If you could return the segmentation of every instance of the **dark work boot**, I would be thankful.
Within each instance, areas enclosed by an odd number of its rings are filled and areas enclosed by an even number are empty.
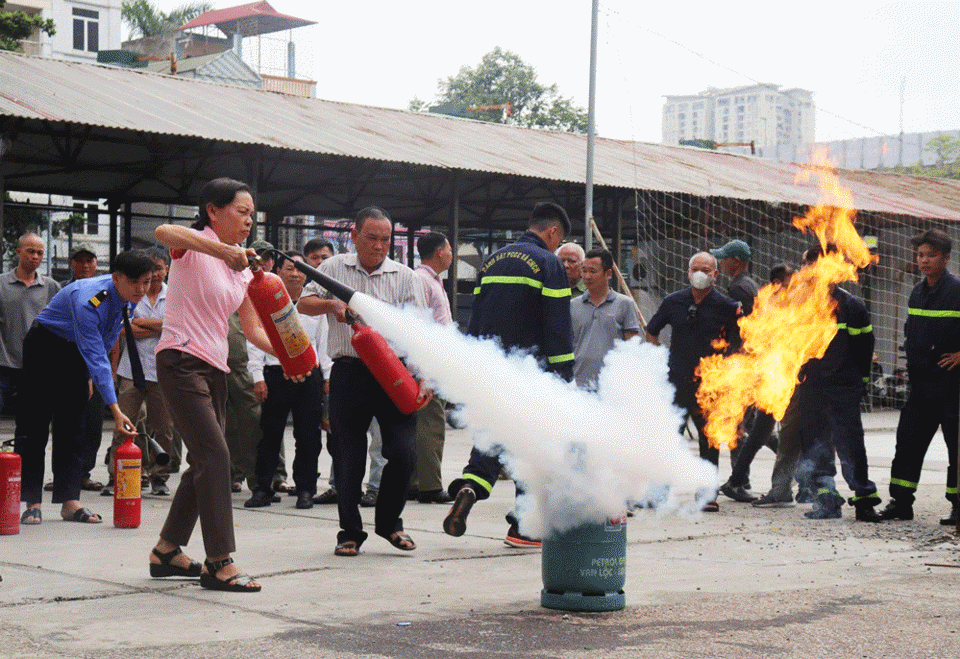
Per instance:
[[[949,526],[956,526],[958,519],[958,502],[952,502],[952,508],[951,513],[947,516],[940,519],[940,525]]]
[[[875,509],[873,505],[862,504],[855,504],[856,516],[857,521],[876,523],[883,521],[883,517]]]
[[[914,517],[913,509],[911,504],[898,503],[894,498],[887,505],[880,513],[881,518],[885,520],[912,520]]]
[[[804,516],[809,519],[838,519],[842,517],[841,509],[844,501],[836,492],[829,492],[818,495],[811,510],[804,513]]]
[[[446,534],[457,537],[462,536],[466,530],[466,519],[473,505],[477,499],[476,492],[470,486],[464,486],[457,493],[452,508],[446,517],[443,522],[443,529]]]

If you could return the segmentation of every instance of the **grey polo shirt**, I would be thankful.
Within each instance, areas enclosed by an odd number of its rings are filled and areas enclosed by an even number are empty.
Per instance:
[[[610,290],[599,306],[593,306],[588,293],[573,299],[570,304],[571,312],[575,361],[574,366],[574,379],[579,388],[595,389],[598,377],[605,355],[613,348],[616,341],[622,339],[625,331],[639,332],[639,320],[634,302],[627,296]]]
[[[426,308],[425,293],[421,279],[412,269],[387,257],[374,272],[369,272],[359,264],[356,253],[335,255],[321,263],[318,270],[356,291],[395,306],[413,305]],[[353,333],[349,325],[336,321],[335,317],[330,316],[327,350],[332,360],[341,357],[357,357],[351,343]],[[304,288],[301,298],[311,295],[317,295],[324,299],[332,299],[333,295],[311,280]]]
[[[0,367],[20,369],[22,365],[23,342],[27,333],[36,317],[56,294],[61,289],[58,283],[52,279],[37,273],[34,282],[28,286],[17,277],[15,269],[0,275]]]

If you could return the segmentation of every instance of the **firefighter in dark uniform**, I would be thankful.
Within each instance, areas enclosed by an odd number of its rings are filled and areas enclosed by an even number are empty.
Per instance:
[[[797,387],[803,460],[811,470],[810,479],[818,493],[813,508],[804,515],[811,519],[840,518],[843,499],[835,488],[836,467],[830,443],[830,437],[841,464],[841,474],[855,495],[848,502],[855,507],[857,521],[878,522],[883,518],[873,509],[880,501],[876,486],[869,478],[860,407],[864,383],[868,382],[875,340],[868,312],[862,300],[835,285],[831,294],[836,301],[837,332],[821,359],[812,359],[804,365],[799,377],[801,384]],[[823,249],[818,245],[807,251],[806,262],[812,265],[823,253]]]
[[[913,519],[913,504],[926,451],[939,426],[942,430],[950,461],[946,480],[946,499],[952,503],[952,513],[939,521],[944,525],[956,525],[958,506],[957,480],[958,417],[960,410],[960,281],[946,270],[952,246],[950,237],[941,229],[931,229],[911,240],[917,248],[917,262],[924,279],[915,286],[909,299],[907,319],[905,325],[907,365],[910,389],[909,396],[901,412],[897,430],[895,455],[892,464],[889,491],[892,499],[882,513],[885,519]]]
[[[477,337],[497,337],[505,351],[521,349],[535,356],[545,370],[555,373],[567,381],[572,380],[574,359],[572,344],[569,283],[564,266],[554,253],[572,227],[564,209],[554,203],[539,203],[533,209],[527,230],[518,241],[495,252],[485,260],[478,273],[468,334]],[[488,498],[502,468],[499,456],[486,454],[474,448],[461,477],[450,484],[448,492],[456,500],[443,524],[444,532],[456,536],[464,535],[467,515],[475,500]],[[516,519],[511,512],[506,519],[511,524],[504,542],[511,546],[539,546],[540,541],[522,536],[519,532]],[[521,485],[516,483],[518,496],[523,493]]]

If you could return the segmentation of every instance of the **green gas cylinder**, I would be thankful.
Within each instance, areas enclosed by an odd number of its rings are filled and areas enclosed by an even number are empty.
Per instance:
[[[588,523],[564,532],[554,532],[542,540],[542,578],[541,605],[547,608],[574,611],[610,611],[623,609],[625,605],[624,587],[626,570],[627,520],[626,516],[601,523]]]

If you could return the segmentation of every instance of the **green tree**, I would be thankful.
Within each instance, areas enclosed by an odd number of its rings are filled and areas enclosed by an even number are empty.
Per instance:
[[[46,213],[36,208],[4,206],[2,235],[0,239],[0,254],[4,262],[13,257],[19,237],[28,232],[43,233],[48,229],[47,224]],[[73,212],[65,219],[53,221],[51,225],[53,238],[57,237],[64,232],[69,233],[82,231],[86,218],[84,214]],[[8,192],[4,192],[3,202],[13,203],[13,199]]]
[[[943,167],[956,161],[958,155],[960,155],[960,137],[956,137],[946,134],[942,134],[927,141],[924,151],[936,153],[938,160],[938,166]]]
[[[155,5],[148,0],[124,0],[121,5],[121,17],[130,29],[130,38],[147,37],[173,32],[178,28],[196,17],[213,9],[213,4],[209,2],[198,1],[186,3],[168,13],[163,12]]]
[[[52,19],[44,19],[38,14],[27,14],[22,11],[9,12],[3,10],[8,0],[0,0],[0,50],[23,52],[20,41],[29,38],[38,30],[43,32],[50,36],[55,35],[55,27]]]
[[[510,117],[501,109],[474,111],[468,113],[471,117],[490,122],[515,124],[520,126],[583,133],[587,131],[587,111],[568,98],[562,96],[556,84],[545,85],[538,81],[536,70],[511,51],[496,47],[484,56],[479,65],[474,68],[463,66],[456,75],[439,80],[435,102],[429,104],[416,97],[410,101],[409,109],[422,112],[430,105],[455,104],[466,108],[510,104]]]

